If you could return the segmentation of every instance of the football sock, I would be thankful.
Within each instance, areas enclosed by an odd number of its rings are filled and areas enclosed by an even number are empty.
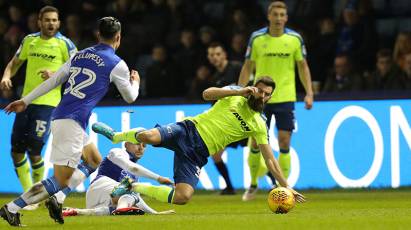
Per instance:
[[[137,207],[144,211],[144,212],[152,214],[156,214],[158,212],[156,211],[147,205],[141,197],[140,197],[138,201],[135,205]]]
[[[232,184],[229,175],[229,173],[225,163],[222,161],[218,162],[214,162],[216,167],[218,171],[225,181],[227,188],[233,189]]]
[[[104,207],[100,207],[92,209],[75,209],[78,214],[78,215],[93,216],[103,216],[110,215],[110,208],[108,207],[102,206]]]
[[[34,163],[33,162],[31,166],[32,168],[32,175],[33,183],[36,183],[41,181],[42,180],[43,180],[45,168],[43,159],[42,159],[38,162]]]
[[[35,184],[26,192],[13,201],[7,204],[8,206],[8,210],[13,213],[15,213],[26,206],[31,204],[38,203],[43,200],[60,190],[60,187],[56,180],[54,176]]]
[[[55,194],[57,200],[60,204],[64,203],[64,201],[68,194],[84,181],[85,179],[89,177],[91,173],[93,173],[96,169],[93,168],[84,162],[81,162],[77,167],[73,173],[69,181],[68,187],[66,187]]]
[[[14,164],[16,173],[18,177],[24,191],[25,192],[29,190],[32,185],[33,185],[32,180],[30,173],[30,167],[26,156],[24,156],[24,157],[21,161]]]
[[[120,197],[117,204],[117,209],[131,207],[135,205],[139,200],[138,196],[137,195],[129,194],[125,194]]]
[[[147,196],[155,199],[162,202],[166,202],[171,203],[173,202],[174,190],[172,187],[161,185],[163,186],[157,186],[139,183],[133,183],[133,191]]]
[[[282,170],[282,172],[285,178],[288,178],[290,172],[291,166],[291,158],[289,153],[289,149],[280,149],[279,160],[279,164]]]
[[[128,131],[122,132],[117,132],[114,134],[112,142],[114,143],[118,143],[123,141],[130,142],[134,144],[138,144],[141,143],[137,140],[136,135],[141,129],[136,128]]]
[[[271,179],[273,186],[276,186],[276,181],[275,177],[270,173],[272,172],[267,172],[267,174],[266,175]]]
[[[249,156],[248,159],[248,163],[250,171],[251,181],[251,186],[257,186],[258,182],[258,174],[260,167],[260,162],[261,154],[259,149],[254,149],[250,148]]]

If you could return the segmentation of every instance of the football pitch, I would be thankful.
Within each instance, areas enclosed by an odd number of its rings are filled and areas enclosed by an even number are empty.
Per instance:
[[[297,205],[289,214],[274,214],[269,211],[266,200],[267,191],[260,191],[256,200],[248,202],[241,202],[241,190],[234,196],[220,196],[215,192],[197,191],[189,204],[182,206],[163,204],[148,198],[144,199],[149,205],[159,211],[174,208],[177,214],[160,216],[151,215],[137,216],[114,216],[94,217],[86,216],[66,217],[64,226],[54,223],[48,216],[47,211],[43,204],[37,211],[23,211],[22,223],[27,225],[28,229],[71,229],[75,230],[86,229],[122,229],[126,230],[137,229],[143,230],[162,229],[246,229],[250,230],[255,229],[411,229],[411,188],[394,190],[340,190],[318,191],[303,191],[309,202]],[[66,201],[66,206],[85,207],[85,199],[83,194],[72,194]],[[14,196],[4,196],[0,197],[1,206]],[[0,229],[11,229],[5,221],[0,220]]]

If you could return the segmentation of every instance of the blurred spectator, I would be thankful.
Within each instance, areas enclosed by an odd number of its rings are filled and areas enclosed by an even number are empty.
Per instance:
[[[187,97],[188,99],[197,100],[201,100],[202,98],[202,94],[204,90],[212,86],[213,86],[213,79],[211,75],[211,71],[209,67],[206,65],[200,65],[197,70],[195,78],[192,80]]]
[[[400,32],[397,36],[394,47],[394,60],[399,67],[403,70],[405,70],[405,54],[407,54],[411,52],[411,32]]]
[[[332,73],[327,77],[324,87],[322,91],[325,92],[341,92],[360,91],[362,87],[362,80],[361,75],[355,72],[352,66],[352,63],[347,55],[340,55],[335,58],[334,65],[334,69]]]
[[[411,52],[407,53],[409,54],[404,55],[404,73],[405,87],[407,90],[411,90]]]
[[[234,61],[243,62],[247,45],[247,38],[245,34],[241,33],[235,33],[231,39],[229,55],[228,55],[230,60]]]
[[[181,32],[180,39],[180,45],[179,49],[175,52],[174,59],[177,66],[180,71],[181,78],[183,81],[179,83],[183,88],[187,88],[189,86],[188,81],[189,83],[194,75],[195,77],[195,72],[199,64],[199,59],[201,61],[200,52],[196,44],[196,39],[194,34],[192,30],[185,29]]]
[[[181,96],[185,94],[183,89],[179,86],[181,82],[177,75],[177,72],[174,65],[172,61],[168,59],[167,55],[167,51],[165,47],[161,45],[155,45],[152,51],[152,57],[153,61],[152,65],[147,68],[146,73],[146,87],[147,97],[153,98],[158,97],[170,97]]]
[[[401,72],[394,62],[392,56],[391,50],[387,49],[383,49],[377,52],[377,56],[376,69],[371,75],[365,76],[365,89],[370,90],[398,90],[404,88],[404,81],[402,77]]]
[[[207,48],[214,40],[215,42],[216,32],[212,27],[208,26],[202,26],[199,31],[199,37],[201,44],[201,46]]]
[[[11,20],[12,26],[16,26],[17,27],[21,30],[24,30],[25,26],[26,28],[26,23],[23,17],[23,13],[21,8],[19,6],[15,5],[11,5],[8,10],[9,15]]]
[[[88,44],[84,44],[84,40],[82,37],[82,25],[81,25],[79,16],[75,14],[69,14],[65,19],[65,35],[72,40],[75,45],[77,46],[78,50],[80,50],[88,46],[86,45]]]
[[[202,26],[199,30],[199,39],[200,43],[199,52],[200,55],[199,59],[199,63],[204,63],[208,60],[206,60],[208,46],[214,41],[215,41],[216,32],[212,27],[208,26]]]
[[[319,21],[319,33],[313,41],[311,46],[308,46],[309,52],[309,60],[312,72],[313,81],[317,81],[320,85],[324,83],[328,73],[333,66],[333,61],[335,56],[336,44],[336,38],[335,25],[331,18],[324,18]]]
[[[208,59],[211,64],[217,69],[214,75],[214,79],[215,83],[214,86],[219,87],[223,87],[229,85],[237,85],[237,83],[242,66],[241,63],[234,61],[229,61],[227,58],[227,53],[225,49],[221,43],[215,42],[210,45],[208,49]]]
[[[361,19],[355,4],[356,1],[349,1],[346,7],[342,13],[342,27],[339,32],[337,43],[337,55],[342,54],[349,54],[353,60],[354,63],[362,63],[361,69],[369,69],[373,66],[373,62],[376,44],[376,38],[375,25],[369,20],[365,21]]]
[[[30,13],[27,19],[27,25],[28,33],[34,33],[39,31],[38,22],[38,14],[36,13]]]
[[[226,22],[225,28],[223,32],[225,36],[225,40],[229,41],[233,36],[235,33],[239,33],[250,34],[252,31],[251,24],[249,19],[245,13],[244,10],[240,9],[236,9],[229,15],[229,19],[224,21]]]

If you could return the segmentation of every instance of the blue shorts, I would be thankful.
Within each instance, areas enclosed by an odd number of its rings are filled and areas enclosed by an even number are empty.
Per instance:
[[[50,131],[50,120],[52,112],[55,107],[50,106],[46,105],[38,105],[32,104],[28,105],[27,109],[21,113],[17,113],[14,121],[11,141],[12,147],[12,152],[19,153],[25,153],[27,150],[30,155],[40,155],[43,146],[49,135]]]
[[[200,136],[193,122],[187,120],[162,126],[156,124],[156,127],[159,131],[161,135],[161,144],[155,146],[158,147],[163,147],[174,151],[174,179],[175,183],[186,183],[191,185],[194,189],[198,182],[201,169],[208,161],[209,152],[204,142]]]
[[[271,119],[273,114],[275,116],[276,124],[277,129],[279,130],[290,131],[290,132],[294,130],[295,126],[294,125],[295,120],[294,111],[294,102],[286,102],[282,103],[278,103],[266,104],[264,110],[264,112],[267,118],[267,126],[270,127]]]

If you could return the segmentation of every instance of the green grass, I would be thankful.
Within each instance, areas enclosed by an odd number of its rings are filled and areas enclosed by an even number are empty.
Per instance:
[[[399,190],[342,190],[320,191],[307,191],[303,193],[309,198],[307,203],[297,205],[290,213],[283,215],[271,213],[267,207],[265,192],[260,192],[256,201],[242,203],[240,194],[233,196],[220,196],[213,193],[200,191],[195,194],[191,202],[184,206],[171,206],[146,198],[145,201],[157,210],[176,209],[176,215],[160,216],[147,215],[141,216],[74,217],[67,217],[64,225],[55,224],[48,216],[47,210],[43,206],[35,211],[23,211],[22,222],[31,229],[91,229],[95,230],[102,229],[123,229],[127,230],[136,229],[142,230],[163,229],[188,229],[192,230],[201,229],[331,229],[411,229],[411,189],[401,189]],[[85,207],[85,196],[74,194],[68,198],[65,205],[73,207]],[[0,205],[8,202],[13,196],[1,196]],[[9,228],[5,221],[0,220],[0,230]]]

